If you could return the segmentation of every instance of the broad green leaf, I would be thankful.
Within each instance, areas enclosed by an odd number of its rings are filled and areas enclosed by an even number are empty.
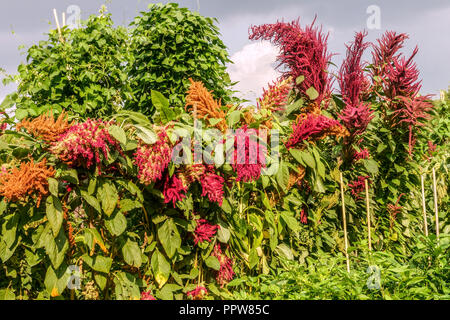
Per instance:
[[[283,220],[290,229],[295,232],[299,230],[300,227],[298,221],[292,216],[287,212],[281,212],[280,215]]]
[[[53,196],[58,197],[58,184],[59,184],[57,180],[51,177],[48,178],[49,190],[50,192]]]
[[[125,262],[130,265],[136,267],[140,267],[142,263],[142,260],[141,251],[137,243],[128,239],[124,246],[122,248],[122,252]]]
[[[153,144],[158,141],[158,137],[155,132],[145,127],[139,125],[135,125],[136,130],[137,128],[136,134],[145,144],[149,144],[149,145]]]
[[[171,258],[173,257],[176,251],[181,245],[181,240],[180,235],[176,226],[171,218],[165,221],[162,226],[159,227],[157,233],[160,241],[168,257]]]
[[[217,271],[221,270],[220,269],[220,265],[219,261],[216,257],[212,256],[209,256],[205,261],[205,263],[208,267],[213,269]]]
[[[116,236],[120,236],[126,229],[127,225],[127,220],[123,214],[121,212],[115,211],[109,218],[105,219],[105,225],[108,230],[112,234]]]
[[[317,91],[314,87],[311,87],[307,89],[305,93],[306,93],[306,95],[311,99],[309,100],[314,100],[318,98],[319,97],[319,93]]]
[[[169,278],[171,270],[170,264],[169,264],[164,256],[159,250],[155,250],[155,251],[152,256],[151,261],[151,266],[155,279],[158,284],[160,289],[165,283],[166,283]]]
[[[112,125],[108,127],[108,130],[109,134],[123,145],[126,145],[127,141],[127,138],[124,130],[120,127],[115,125]]]
[[[98,189],[97,194],[97,198],[102,200],[101,201],[102,209],[107,216],[110,216],[113,212],[117,205],[119,197],[117,190],[115,186],[112,182],[108,181],[103,181],[103,182]]]
[[[287,187],[289,180],[289,168],[284,162],[280,162],[280,166],[277,172],[276,177],[277,182],[281,189],[285,190]]]
[[[98,212],[100,213],[102,212],[101,209],[100,205],[98,201],[95,197],[91,195],[87,192],[83,190],[81,190],[81,195],[84,200]]]
[[[233,128],[235,124],[239,122],[241,114],[240,110],[235,110],[229,114],[227,118],[228,122],[228,126],[231,128]]]
[[[170,109],[169,105],[169,101],[164,95],[157,91],[153,90],[151,90],[151,96],[152,102],[155,107],[159,113],[160,113],[163,124],[165,124],[175,118],[175,115],[172,109]]]
[[[56,237],[58,234],[61,228],[64,216],[62,208],[62,204],[58,198],[52,195],[47,197],[46,204],[46,215],[51,227],[54,236]]]
[[[99,255],[89,256],[88,254],[84,254],[81,258],[89,267],[96,271],[105,273],[109,273],[110,270],[113,262],[112,258],[106,257]]]

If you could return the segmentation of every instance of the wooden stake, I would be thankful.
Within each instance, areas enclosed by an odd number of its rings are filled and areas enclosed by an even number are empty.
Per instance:
[[[365,183],[366,199],[367,218],[368,234],[368,241],[369,251],[373,250],[372,249],[371,238],[371,232],[370,213],[370,209],[369,192],[368,183],[368,179],[365,179]]]
[[[433,179],[433,187],[434,201],[435,217],[436,229],[436,233],[437,239],[439,236],[439,226],[438,207],[437,191],[436,180],[435,169],[434,167],[432,171]]]
[[[428,235],[428,229],[426,211],[425,193],[424,186],[424,175],[421,175],[421,183],[422,201],[422,207],[424,223],[424,232],[427,237]]]
[[[62,14],[62,26],[64,27],[66,24],[66,15],[64,11]]]
[[[55,21],[59,35],[60,42],[64,42],[62,35],[61,29],[60,26],[58,17],[56,9],[54,7],[53,12],[55,20]]]
[[[347,231],[346,220],[345,205],[344,194],[343,179],[342,172],[340,172],[340,187],[341,191],[342,211],[343,223],[344,231],[345,251],[346,260],[347,268],[347,272],[350,272],[350,266],[348,252],[348,248]]]

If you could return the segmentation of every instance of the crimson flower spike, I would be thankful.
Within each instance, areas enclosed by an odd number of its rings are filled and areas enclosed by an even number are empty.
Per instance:
[[[330,97],[331,93],[331,78],[327,70],[328,64],[332,56],[327,50],[327,43],[328,35],[324,34],[321,28],[314,27],[315,20],[308,26],[301,28],[299,22],[299,18],[289,23],[282,22],[278,22],[274,24],[266,24],[258,26],[251,26],[249,30],[249,38],[252,40],[267,40],[279,48],[280,53],[277,58],[278,68],[282,67],[282,78],[286,79],[291,76],[294,80],[303,75],[305,80],[298,84],[296,82],[296,88],[308,99],[306,92],[310,87],[314,87],[319,94],[318,98],[314,102],[318,104]]]
[[[360,61],[365,50],[369,47],[370,43],[364,41],[364,37],[367,36],[367,31],[356,33],[354,41],[350,45],[346,45],[347,49],[346,57],[341,66],[338,78],[341,94],[345,103],[354,106],[358,106],[360,99],[360,95],[365,82],[364,69],[363,71],[364,66]]]

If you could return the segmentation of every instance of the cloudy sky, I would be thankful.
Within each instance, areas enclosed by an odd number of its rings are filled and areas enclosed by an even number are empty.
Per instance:
[[[263,86],[277,77],[277,71],[273,69],[278,50],[266,42],[253,42],[248,39],[248,26],[275,22],[279,20],[289,21],[300,17],[301,25],[310,24],[317,14],[316,25],[322,25],[324,31],[329,32],[329,51],[338,54],[333,57],[332,62],[339,65],[345,52],[345,43],[351,41],[355,32],[365,29],[370,33],[367,40],[374,41],[386,30],[409,33],[410,37],[403,50],[408,55],[417,44],[420,48],[415,60],[423,78],[422,93],[438,94],[440,89],[446,89],[450,84],[450,43],[449,39],[450,27],[450,0],[411,1],[405,0],[319,0],[315,1],[297,0],[179,0],[178,3],[193,10],[199,10],[202,15],[218,18],[223,41],[227,46],[234,64],[229,66],[229,72],[233,81],[240,81],[236,88],[242,92],[242,96],[254,101],[260,95]],[[91,14],[96,14],[105,0],[0,0],[0,68],[5,69],[7,73],[15,73],[19,64],[25,60],[25,54],[21,54],[18,47],[23,44],[26,48],[44,38],[49,29],[55,28],[52,9],[56,8],[60,15],[66,10],[68,20],[72,13],[67,11],[73,4],[81,9],[81,19],[85,19]],[[149,3],[165,1],[131,0],[107,0],[106,4],[116,24],[127,25],[141,11],[146,9]],[[379,29],[373,27],[373,17],[374,11],[367,12],[370,6],[377,6],[379,10]],[[0,86],[0,101],[16,88],[13,84],[8,86]]]

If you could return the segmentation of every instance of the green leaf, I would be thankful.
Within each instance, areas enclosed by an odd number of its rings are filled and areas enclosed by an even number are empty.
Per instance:
[[[241,114],[240,110],[236,110],[232,112],[228,115],[227,121],[228,119],[228,126],[231,128],[233,128],[235,124],[239,122]]]
[[[277,182],[281,189],[285,190],[287,187],[289,180],[289,168],[284,162],[280,162],[280,166],[277,172],[276,177]]]
[[[69,282],[70,278],[70,274],[67,270],[66,265],[61,265],[61,267],[55,269],[51,266],[48,267],[45,275],[44,284],[47,291],[49,295],[55,292],[59,295],[61,295],[67,286]]]
[[[213,269],[217,271],[221,270],[220,269],[220,264],[219,260],[215,257],[213,256],[209,256],[205,261],[205,263],[208,267]]]
[[[280,243],[276,248],[276,250],[278,253],[279,254],[286,257],[286,258],[290,260],[294,260],[294,257],[292,251],[290,247],[284,243]]]
[[[172,218],[165,220],[162,226],[159,227],[157,233],[163,247],[168,257],[172,258],[177,250],[177,249],[181,247],[181,238],[175,223],[174,223]]]
[[[50,259],[51,262],[54,268],[56,269],[61,265],[65,258],[65,254],[69,248],[69,243],[63,229],[61,227],[58,235],[53,239],[51,236],[46,238],[45,246],[45,250]]]
[[[91,195],[87,192],[83,190],[81,190],[81,195],[84,200],[98,212],[100,213],[102,212],[101,209],[100,205],[98,201],[95,197]]]
[[[290,229],[295,232],[299,230],[300,228],[300,226],[297,220],[287,212],[281,212],[280,215],[283,220]]]
[[[48,178],[49,190],[50,192],[53,196],[58,197],[58,184],[59,184],[57,180],[51,177]]]
[[[301,151],[301,156],[305,164],[311,168],[314,169],[316,168],[316,162],[314,158],[311,154],[307,152]]]
[[[124,257],[125,262],[130,265],[138,268],[142,265],[142,260],[141,251],[137,243],[128,239],[124,246],[122,248],[122,253]]]
[[[115,186],[112,182],[108,181],[103,181],[103,182],[100,186],[97,192],[97,198],[102,200],[101,201],[102,209],[107,216],[110,216],[113,212],[117,205],[119,197],[117,190]]]
[[[304,80],[305,79],[304,75],[300,75],[300,76],[296,78],[296,83],[297,85],[301,84]]]
[[[306,163],[304,162],[302,154],[303,154],[303,151],[296,149],[289,149],[289,153],[293,156],[295,160],[304,166],[306,166]]]
[[[252,269],[258,264],[260,260],[259,261],[259,256],[258,256],[256,248],[252,248],[250,251],[249,258],[249,268]]]
[[[151,90],[151,96],[152,102],[158,112],[160,113],[163,124],[165,124],[175,118],[175,115],[172,109],[169,108],[169,101],[168,99],[164,97],[164,95],[157,91],[153,90]]]
[[[127,138],[124,130],[120,127],[115,125],[111,125],[108,129],[109,134],[123,145],[125,146],[127,142]]]
[[[219,228],[217,231],[217,240],[223,243],[227,243],[229,241],[231,234],[229,229],[223,225],[224,224],[219,223]]]
[[[113,262],[112,258],[106,257],[100,255],[96,255],[92,257],[87,254],[84,254],[81,258],[89,267],[96,271],[105,273],[109,273],[110,270]]]
[[[15,114],[15,118],[20,121],[21,120],[27,117],[28,117],[28,111],[25,109],[16,109]]]
[[[46,204],[46,215],[51,227],[54,236],[56,237],[58,234],[61,228],[64,216],[62,208],[62,204],[58,198],[52,195],[52,196],[47,197]]]
[[[365,159],[364,161],[364,165],[368,171],[369,173],[376,174],[378,173],[378,165],[376,161],[372,159]]]
[[[139,125],[135,125],[136,130],[137,128],[136,135],[146,144],[150,144],[148,145],[154,144],[157,140],[158,142],[158,136],[151,130],[145,127]]]
[[[154,277],[160,288],[166,283],[169,278],[171,270],[170,264],[167,261],[164,256],[159,250],[155,250],[155,251],[152,256],[151,261],[151,266],[154,276]]]
[[[108,230],[112,234],[116,236],[120,236],[126,229],[127,225],[127,220],[124,215],[120,212],[115,211],[115,213],[111,216],[109,218],[105,219],[105,225]]]
[[[142,281],[134,276],[132,274],[120,271],[115,274],[114,282],[115,288],[116,300],[135,300],[140,298],[140,291],[139,286],[142,285]]]
[[[311,87],[307,89],[305,93],[306,93],[306,95],[311,99],[309,100],[314,100],[318,98],[319,97],[319,93],[317,91],[314,87]]]

